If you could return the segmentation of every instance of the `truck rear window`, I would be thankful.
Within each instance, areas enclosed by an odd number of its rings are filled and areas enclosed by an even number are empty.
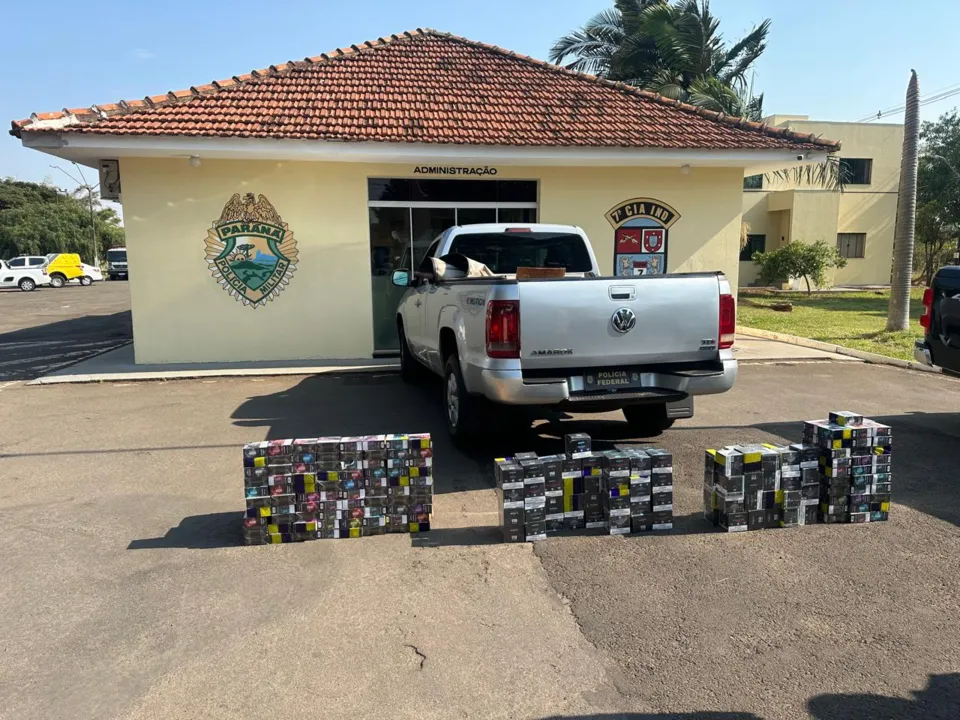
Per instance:
[[[496,274],[515,274],[518,267],[549,268],[564,268],[567,272],[586,273],[593,270],[589,254],[582,238],[578,234],[553,232],[513,232],[463,234],[455,237],[450,248],[449,253],[458,253],[484,264]]]

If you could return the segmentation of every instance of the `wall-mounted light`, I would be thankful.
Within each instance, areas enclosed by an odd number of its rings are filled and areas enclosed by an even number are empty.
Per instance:
[[[200,167],[201,163],[201,157],[194,155],[189,157],[190,166],[195,168]]]
[[[684,175],[686,175],[690,173],[690,165],[688,164],[682,164],[680,167],[680,173]]]

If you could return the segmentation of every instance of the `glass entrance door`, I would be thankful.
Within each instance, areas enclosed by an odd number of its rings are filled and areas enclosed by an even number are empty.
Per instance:
[[[410,247],[410,213],[408,208],[369,208],[373,314],[374,351],[398,350],[396,318],[396,310],[405,289],[392,284],[392,275],[395,270],[412,270]]]
[[[422,180],[371,178],[368,182],[374,349],[376,355],[389,355],[400,351],[395,314],[406,289],[392,285],[392,273],[397,270],[406,270],[413,276],[430,244],[445,230],[454,225],[502,222],[537,222],[537,182],[531,181]]]

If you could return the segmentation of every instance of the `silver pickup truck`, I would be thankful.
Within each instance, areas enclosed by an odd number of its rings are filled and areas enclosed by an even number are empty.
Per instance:
[[[448,228],[431,244],[412,279],[406,271],[394,272],[393,283],[408,287],[397,312],[402,377],[415,382],[428,370],[442,377],[448,429],[455,440],[471,435],[489,404],[552,408],[572,412],[605,412],[619,408],[640,435],[656,435],[672,425],[675,419],[693,417],[693,396],[726,392],[735,382],[738,367],[732,351],[735,328],[735,300],[726,277],[719,272],[618,277],[602,277],[585,231],[577,227],[545,224],[482,224]],[[441,258],[453,266],[463,265],[468,258],[487,267],[494,275],[437,274],[434,258]],[[564,268],[560,278],[517,280],[518,268]]]

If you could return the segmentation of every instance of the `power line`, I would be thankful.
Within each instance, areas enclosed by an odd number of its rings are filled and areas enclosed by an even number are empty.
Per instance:
[[[931,93],[920,99],[919,105],[922,106],[943,100],[956,95],[960,94],[960,84],[956,84]],[[896,114],[905,110],[905,104],[901,104],[864,117],[855,122],[868,123],[880,119],[889,115]]]

